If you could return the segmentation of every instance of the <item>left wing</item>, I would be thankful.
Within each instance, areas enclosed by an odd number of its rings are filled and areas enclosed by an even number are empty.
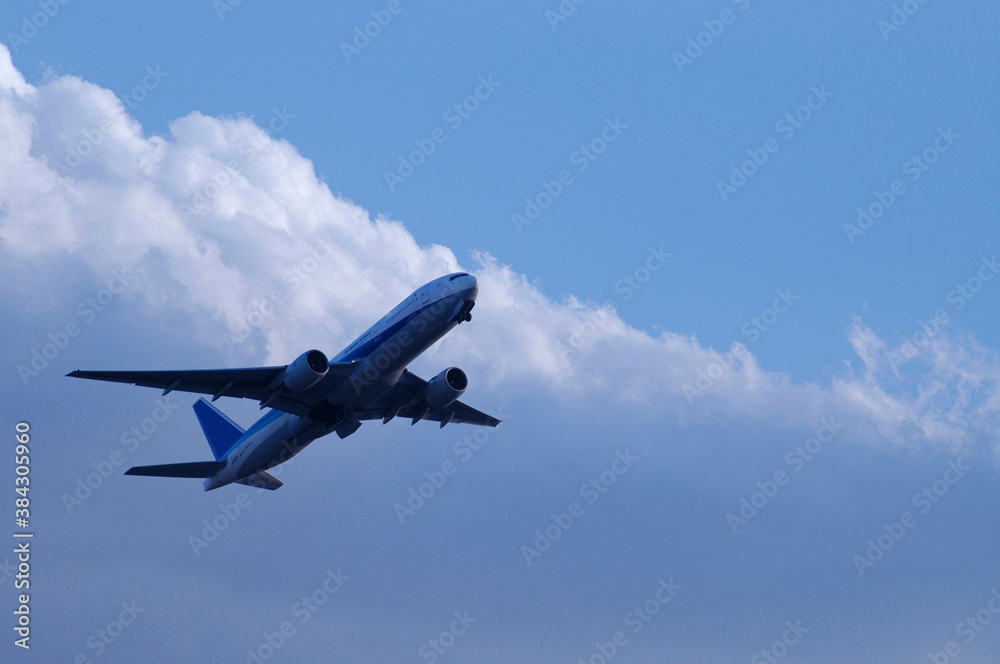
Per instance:
[[[282,380],[287,366],[227,369],[154,371],[73,371],[67,376],[96,380],[116,382],[163,389],[164,396],[173,390],[212,395],[213,401],[223,396],[254,399],[266,406],[294,414],[305,415],[331,391],[349,376],[355,367],[352,363],[330,364],[326,375],[315,385],[298,393],[287,388]]]
[[[441,427],[449,423],[467,423],[476,425],[497,427],[502,421],[457,400],[442,409],[433,408],[422,398],[428,382],[405,369],[400,379],[392,389],[380,398],[369,408],[357,411],[360,420],[382,419],[387,422],[397,415],[412,419],[413,424],[421,420],[429,420],[439,422]]]

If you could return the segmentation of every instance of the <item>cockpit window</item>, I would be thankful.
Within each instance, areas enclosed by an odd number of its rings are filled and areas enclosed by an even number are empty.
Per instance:
[[[452,281],[460,277],[469,276],[467,273],[456,273],[449,278],[449,281]]]

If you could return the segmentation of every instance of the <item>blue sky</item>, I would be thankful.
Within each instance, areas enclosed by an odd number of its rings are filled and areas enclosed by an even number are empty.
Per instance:
[[[966,662],[995,661],[1000,645],[997,620],[966,643],[954,625],[984,607],[999,584],[988,509],[997,499],[997,280],[997,18],[990,3],[843,3],[815,8],[728,0],[673,7],[646,3],[297,3],[51,4],[15,0],[0,9],[0,120],[0,231],[5,314],[3,387],[8,423],[27,418],[37,434],[38,661],[204,655],[206,661],[240,661],[291,614],[295,601],[339,566],[352,578],[271,660],[290,661],[335,653],[343,661],[428,660],[419,650],[465,610],[481,617],[441,660],[585,661],[622,626],[624,615],[670,577],[683,589],[615,655],[623,660],[749,661],[799,619],[811,630],[789,649],[788,661],[926,660],[955,639]],[[461,267],[482,281],[477,317],[413,364],[423,376],[455,363],[470,372],[469,402],[503,416],[505,423],[411,522],[400,524],[392,507],[446,460],[467,430],[367,425],[348,440],[320,440],[289,467],[281,492],[259,496],[216,545],[197,555],[187,539],[240,492],[112,475],[77,509],[62,499],[116,448],[130,465],[201,459],[208,451],[185,396],[137,449],[123,448],[125,433],[155,412],[154,391],[63,380],[71,368],[186,368],[286,363],[308,347],[335,353],[421,283]],[[530,567],[520,549],[576,499],[585,515]],[[852,559],[910,509],[917,523],[873,569],[861,573]],[[150,611],[98,656],[86,639],[137,597]],[[735,534],[726,517],[779,470],[791,480]],[[627,449],[641,460],[592,504],[577,489]],[[912,498],[946,474],[950,463],[972,467],[924,514]],[[824,416],[843,425],[804,467],[786,457],[816,433]],[[36,375],[24,368],[70,323],[80,330]],[[386,25],[347,58],[343,45],[380,16]],[[124,268],[126,286],[98,311],[91,304]],[[888,207],[862,234],[844,228],[880,204]],[[222,404],[244,426],[257,416],[256,404]],[[559,191],[528,225],[517,216]],[[284,298],[262,316],[261,301],[277,289]],[[337,249],[308,263],[322,241]],[[399,172],[400,157],[421,163]],[[205,603],[185,613],[191,594]]]
[[[296,145],[334,191],[371,211],[404,221],[421,242],[443,242],[464,259],[469,249],[483,249],[512,264],[556,298],[571,293],[603,301],[650,244],[664,244],[675,254],[674,268],[648,287],[652,305],[622,303],[635,326],[687,331],[719,347],[739,338],[738,329],[774,288],[790,286],[808,298],[785,342],[764,341],[780,366],[817,380],[835,354],[800,353],[790,341],[798,333],[834,349],[850,316],[868,303],[887,333],[900,333],[939,304],[955,283],[966,278],[992,239],[988,218],[975,213],[997,203],[989,176],[997,134],[989,119],[996,93],[982,58],[998,45],[983,2],[952,9],[925,7],[885,40],[876,23],[890,18],[892,8],[850,2],[807,12],[755,3],[716,3],[677,8],[588,4],[551,30],[542,5],[451,6],[428,10],[407,5],[349,64],[340,49],[380,6],[242,3],[220,21],[210,2],[195,2],[157,10],[124,4],[92,13],[70,5],[13,58],[30,79],[46,67],[85,78],[124,96],[152,64],[170,74],[133,112],[148,133],[164,133],[170,121],[196,109],[208,115],[249,114],[264,123],[276,107],[296,116],[281,136]],[[938,128],[952,126],[963,138],[876,229],[852,247],[841,229],[872,196],[901,175],[902,163],[931,144]],[[572,152],[596,135],[606,117],[620,117],[630,128],[529,230],[517,234],[509,217],[565,167]],[[724,205],[715,184],[771,135],[784,143],[782,151]],[[436,127],[445,128],[450,138],[411,178],[391,192],[383,175]],[[787,142],[774,129],[775,122],[807,100],[810,87],[825,84],[834,97]],[[726,8],[735,21],[681,74],[672,56]],[[473,92],[479,75],[491,75],[502,84],[457,130],[442,121],[443,112]],[[35,5],[8,5],[11,24]],[[965,315],[988,315],[988,308],[972,306]],[[960,181],[964,188],[959,201],[948,195]],[[554,245],[566,260],[552,260]]]

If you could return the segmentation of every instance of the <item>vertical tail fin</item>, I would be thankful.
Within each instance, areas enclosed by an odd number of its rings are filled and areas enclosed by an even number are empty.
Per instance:
[[[205,435],[210,445],[216,460],[221,459],[246,432],[222,412],[203,397],[192,405]]]

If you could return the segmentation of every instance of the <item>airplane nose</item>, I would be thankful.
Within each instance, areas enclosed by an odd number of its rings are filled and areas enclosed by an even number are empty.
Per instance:
[[[478,282],[477,278],[471,275],[469,275],[463,278],[465,289],[469,292],[465,297],[465,299],[475,300],[478,294]]]
[[[466,273],[455,273],[443,280],[445,292],[450,295],[456,295],[464,300],[474,301],[478,293],[478,282],[477,278]]]

